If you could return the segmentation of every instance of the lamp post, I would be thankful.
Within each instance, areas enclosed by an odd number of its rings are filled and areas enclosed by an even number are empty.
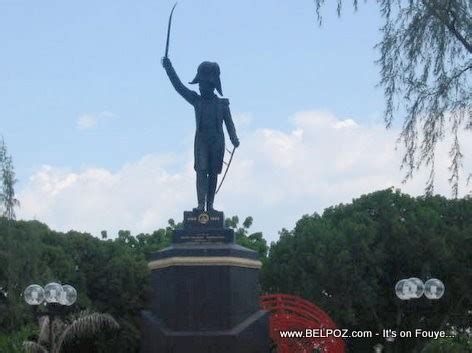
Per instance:
[[[445,289],[443,282],[438,279],[432,278],[423,283],[423,281],[416,277],[412,277],[408,279],[400,279],[395,286],[395,292],[397,297],[401,300],[419,299],[423,294],[427,299],[434,300],[438,300],[444,295]]]
[[[379,344],[376,345],[372,348],[374,348],[374,352],[377,353],[382,353],[383,349],[383,345],[379,343]]]
[[[60,316],[63,311],[62,308],[71,306],[77,301],[77,292],[75,288],[70,285],[62,285],[52,282],[43,287],[37,284],[33,284],[27,287],[24,292],[24,298],[27,304],[33,306],[45,305],[47,309],[46,315],[48,316],[49,324],[49,338],[50,352],[53,353],[55,348],[54,345],[53,328],[53,324],[55,317]]]
[[[429,300],[439,300],[444,294],[445,290],[445,286],[441,280],[434,278],[428,279],[425,283],[421,279],[414,277],[406,279],[402,279],[397,282],[395,286],[395,293],[398,298],[403,301],[407,301],[408,312],[412,311],[412,300],[416,299],[420,299],[423,295]]]

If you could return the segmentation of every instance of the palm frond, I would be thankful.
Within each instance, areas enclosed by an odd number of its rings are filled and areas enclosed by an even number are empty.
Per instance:
[[[39,321],[39,329],[38,342],[41,343],[49,343],[49,317],[47,316],[41,316],[38,321]]]
[[[47,345],[47,346],[51,345],[50,338],[50,330],[52,327],[52,338],[56,347],[57,341],[66,328],[66,324],[59,318],[55,317],[51,323],[49,316],[44,316],[39,318],[39,328],[38,343]]]
[[[57,347],[59,352],[63,345],[67,344],[83,337],[90,337],[105,329],[119,329],[119,324],[111,315],[98,313],[86,313],[81,315],[68,326],[62,333],[59,339]]]
[[[49,353],[47,349],[41,345],[35,342],[31,341],[24,341],[23,344],[23,348],[26,353]]]

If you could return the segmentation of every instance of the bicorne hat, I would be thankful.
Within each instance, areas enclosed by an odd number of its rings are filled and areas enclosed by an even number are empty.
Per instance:
[[[220,95],[223,96],[222,91],[220,77],[220,70],[219,65],[215,62],[204,61],[198,66],[197,73],[194,79],[189,84],[194,84],[198,83],[202,81],[209,81],[213,84]]]

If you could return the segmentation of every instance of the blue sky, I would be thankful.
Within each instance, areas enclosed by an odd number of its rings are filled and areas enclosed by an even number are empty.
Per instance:
[[[14,156],[20,182],[39,165],[45,163],[75,167],[98,165],[114,169],[146,153],[184,149],[187,142],[181,137],[194,131],[192,111],[172,90],[159,62],[164,51],[167,20],[172,1],[86,1],[74,2],[52,1],[0,1],[2,20],[0,24],[0,39],[4,49],[0,58],[1,77],[0,92],[4,102],[1,106],[2,132]],[[316,25],[312,0],[295,4],[284,1],[182,1],[177,7],[174,20],[170,56],[183,81],[191,81],[201,60],[211,60],[220,62],[224,94],[230,99],[233,112],[250,112],[255,116],[254,127],[286,128],[288,124],[286,117],[300,109],[323,108],[343,116],[356,116],[368,119],[380,117],[383,108],[382,93],[373,87],[378,79],[372,47],[378,39],[379,20],[373,6],[365,6],[354,16],[351,6],[346,8],[345,16],[337,20],[334,7],[327,6],[325,23],[322,29]],[[77,116],[88,113],[96,114],[105,111],[112,112],[117,118],[89,131],[76,129]]]
[[[148,179],[152,169],[161,170],[163,175],[193,184],[189,168],[194,127],[193,110],[173,90],[160,64],[164,50],[167,21],[173,1],[48,1],[0,0],[0,40],[3,48],[0,58],[0,130],[13,156],[19,182],[17,187],[23,206],[19,213],[22,218],[37,218],[59,229],[78,228],[95,233],[102,229],[128,228],[137,231],[148,231],[165,225],[164,219],[169,216],[179,219],[182,210],[193,206],[193,189],[181,196],[183,201],[172,206],[152,205],[146,199],[147,192],[136,185],[149,185],[140,178]],[[187,82],[194,77],[198,64],[206,59],[220,63],[223,91],[229,99],[241,139],[240,166],[257,164],[246,177],[258,181],[254,175],[281,175],[277,164],[266,164],[267,170],[257,170],[272,159],[263,152],[268,145],[275,154],[277,146],[297,138],[297,131],[308,131],[314,122],[334,128],[360,126],[390,137],[376,136],[384,143],[395,134],[381,129],[384,103],[382,89],[374,87],[379,80],[378,67],[373,63],[378,54],[373,48],[380,38],[379,28],[381,24],[376,4],[362,4],[356,14],[348,3],[342,17],[337,19],[334,0],[325,6],[323,27],[317,26],[314,1],[206,1],[180,1],[175,11],[169,55],[182,81]],[[255,215],[256,226],[273,234],[283,226],[290,229],[300,216],[358,196],[365,188],[346,188],[342,196],[318,198],[316,192],[308,198],[276,197],[270,207],[248,207],[247,194],[233,200],[229,186],[221,200],[227,214]],[[90,208],[90,193],[96,193],[88,181],[82,190],[77,183],[88,178],[98,178],[105,184],[96,186],[98,195],[109,182],[99,178],[107,175],[121,181],[125,170],[133,180],[116,188],[130,188],[123,201],[130,207],[110,212],[106,222],[94,224],[97,208]],[[372,188],[398,184],[402,177],[388,172],[387,179],[368,185]],[[335,167],[328,178],[340,179],[362,174],[359,168],[337,176]],[[238,189],[245,187],[243,174],[228,183]],[[145,217],[129,209],[148,202],[150,207],[139,210],[149,215]],[[251,184],[247,190],[264,189],[269,180],[260,180],[260,184]],[[391,142],[387,163],[398,160]],[[330,145],[310,146],[329,155]],[[252,159],[250,147],[261,152],[261,160]],[[311,112],[311,123],[305,118],[296,117],[299,112]],[[163,190],[157,190],[154,197],[168,199]],[[420,180],[410,191],[418,192],[423,188]],[[283,136],[281,141],[262,142],[275,136]],[[78,204],[68,214],[63,205]],[[151,216],[163,208],[167,210],[159,217]],[[109,199],[108,209],[116,192],[110,190]],[[68,194],[72,185],[82,191]],[[298,181],[292,180],[302,190],[307,186]],[[292,204],[292,209],[286,217],[285,207]],[[353,163],[360,166],[364,164],[352,156]],[[313,175],[313,183],[325,183]],[[119,212],[129,213],[129,218],[123,218]],[[144,217],[147,221],[138,221],[132,217]],[[141,175],[136,172],[144,164]],[[168,190],[170,184],[160,185]]]

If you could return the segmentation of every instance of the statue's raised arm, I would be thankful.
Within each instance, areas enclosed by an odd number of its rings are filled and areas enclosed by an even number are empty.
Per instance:
[[[214,198],[216,193],[218,177],[223,168],[225,151],[225,138],[223,130],[223,123],[225,124],[231,141],[234,147],[222,179],[218,189],[219,190],[231,163],[235,150],[240,145],[231,116],[228,99],[219,97],[215,94],[215,90],[223,97],[219,66],[216,62],[204,61],[198,66],[196,77],[188,84],[198,84],[199,94],[186,87],[178,77],[168,57],[169,43],[172,15],[176,5],[174,6],[169,17],[165,52],[162,63],[171,82],[177,92],[194,107],[195,112],[196,130],[194,142],[194,168],[197,174],[196,183],[198,205],[193,211],[204,212],[206,207],[206,212],[217,212],[213,207]]]
[[[198,98],[198,94],[185,86],[181,81],[175,71],[173,67],[169,58],[165,57],[162,60],[162,64],[173,86],[178,93],[187,101],[193,106]]]

